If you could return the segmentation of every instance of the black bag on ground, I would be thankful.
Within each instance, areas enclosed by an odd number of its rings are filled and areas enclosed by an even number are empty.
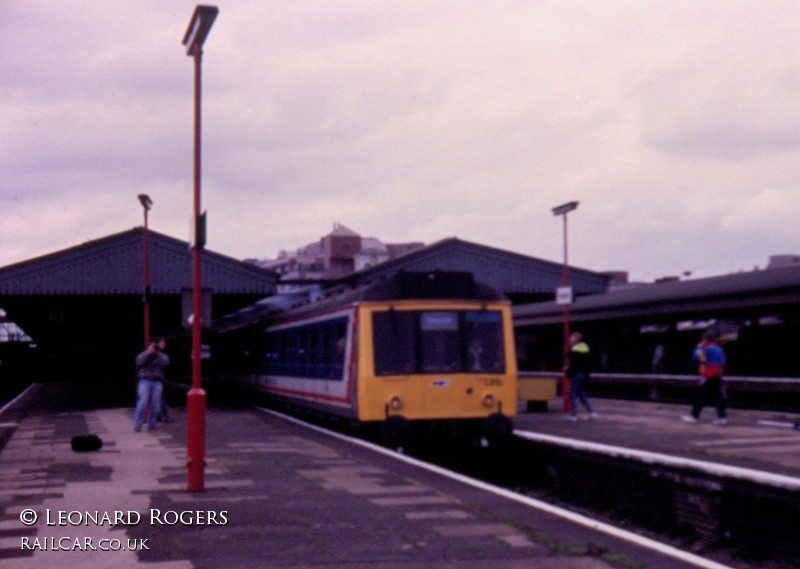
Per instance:
[[[91,452],[100,450],[102,447],[102,440],[96,435],[91,434],[87,435],[76,436],[71,439],[71,446],[73,451],[78,452]]]

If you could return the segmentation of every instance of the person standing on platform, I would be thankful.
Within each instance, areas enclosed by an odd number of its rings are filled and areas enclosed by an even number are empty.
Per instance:
[[[666,349],[664,345],[659,343],[655,348],[653,354],[651,362],[652,366],[651,370],[653,374],[660,374],[664,373],[665,361],[666,353]]]
[[[163,388],[164,374],[164,369],[171,361],[164,351],[166,344],[165,339],[153,339],[146,350],[140,353],[135,360],[138,380],[137,391],[137,401],[134,413],[134,431],[140,431],[147,411],[148,428],[153,431],[159,413]]]
[[[596,415],[586,393],[586,385],[588,381],[591,369],[590,360],[590,349],[587,343],[583,341],[582,334],[576,332],[570,335],[570,348],[567,354],[566,374],[569,379],[570,421],[577,421],[577,404],[579,400],[587,412],[587,419],[594,419]]]
[[[704,406],[712,404],[716,407],[717,417],[714,421],[715,424],[724,425],[727,421],[722,386],[722,382],[726,361],[725,353],[716,336],[712,331],[706,331],[703,335],[701,341],[695,348],[692,354],[693,358],[699,365],[700,383],[690,415],[683,416],[682,419],[687,422],[694,423],[699,422],[700,415]]]

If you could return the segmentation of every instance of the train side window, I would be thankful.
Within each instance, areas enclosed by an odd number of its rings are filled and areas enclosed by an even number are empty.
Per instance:
[[[260,371],[268,372],[274,372],[280,360],[278,336],[271,334],[262,334],[259,339],[264,348],[263,353],[263,369]]]
[[[344,366],[344,355],[347,348],[347,325],[343,322],[336,323],[336,333],[334,337],[336,340],[336,345],[334,348],[336,351],[336,355],[334,361],[338,366]]]
[[[317,366],[320,364],[320,345],[318,341],[320,331],[317,325],[310,326],[308,333],[308,362],[312,369],[311,375],[316,376],[318,372]]]
[[[416,313],[391,310],[387,312],[377,312],[373,314],[373,349],[376,375],[399,375],[412,373],[416,372],[416,343],[415,333]]]
[[[346,320],[341,319],[327,324],[325,328],[326,332],[326,361],[327,377],[331,379],[341,379],[343,375],[344,369],[346,345]]]
[[[278,346],[278,358],[279,366],[278,371],[285,373],[286,369],[286,365],[288,356],[288,346],[287,348],[288,340],[286,332],[280,332],[277,334]]]
[[[286,332],[278,332],[270,334],[276,337],[277,350],[278,354],[278,366],[276,370],[282,373],[285,371],[288,358],[288,338]]]
[[[302,359],[301,338],[298,330],[290,330],[287,334],[287,367],[286,372],[295,375],[299,375],[299,373],[302,369]]]
[[[324,324],[320,326],[319,335],[319,362],[325,366],[329,366],[332,362],[330,346],[330,324]]]
[[[308,331],[304,328],[300,328],[298,332],[299,339],[298,342],[298,363],[302,371],[301,375],[305,374],[305,368],[308,362]]]

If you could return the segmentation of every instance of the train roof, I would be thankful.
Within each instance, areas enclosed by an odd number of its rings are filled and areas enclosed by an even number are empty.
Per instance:
[[[399,272],[388,278],[359,287],[338,287],[323,291],[317,290],[309,292],[280,294],[267,298],[224,317],[215,323],[214,331],[222,332],[249,327],[270,319],[278,320],[327,311],[364,301],[421,300],[468,300],[489,301],[506,300],[505,296],[491,287],[475,281],[472,273],[449,271],[428,271],[424,272]]]
[[[800,267],[782,267],[757,271],[683,281],[635,286],[602,294],[578,297],[570,307],[570,319],[577,321],[585,321],[618,318],[646,317],[669,314],[700,314],[723,311],[735,311],[797,304],[800,300]],[[545,302],[516,306],[513,310],[515,325],[520,326],[557,324],[562,320],[562,307],[553,302]]]
[[[392,278],[381,280],[366,287],[364,291],[363,300],[435,299],[463,299],[488,301],[506,299],[503,294],[488,286],[475,281],[472,273],[468,272],[427,271],[423,272],[398,272]]]

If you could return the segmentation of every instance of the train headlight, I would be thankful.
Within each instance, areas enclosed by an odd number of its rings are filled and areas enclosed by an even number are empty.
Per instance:
[[[493,395],[491,394],[486,394],[483,399],[483,403],[484,407],[489,408],[494,408],[495,404],[495,399]]]
[[[403,403],[402,399],[398,396],[393,396],[395,397],[392,397],[389,403],[389,407],[394,411],[398,411],[399,410],[403,407]]]

